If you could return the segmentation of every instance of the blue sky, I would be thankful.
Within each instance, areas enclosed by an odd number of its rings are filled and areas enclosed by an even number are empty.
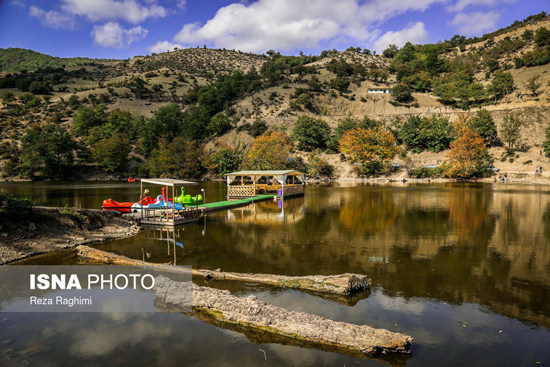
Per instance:
[[[318,54],[325,49],[343,50],[351,46],[381,51],[390,43],[402,46],[407,40],[416,43],[430,43],[450,38],[454,35],[479,36],[543,11],[550,12],[549,0],[245,0],[239,1],[217,0],[0,0],[0,48],[15,47],[30,49],[54,56],[66,57],[125,58],[180,48],[202,46],[232,49],[260,53],[273,49],[284,54],[296,54],[300,51],[310,54]]]

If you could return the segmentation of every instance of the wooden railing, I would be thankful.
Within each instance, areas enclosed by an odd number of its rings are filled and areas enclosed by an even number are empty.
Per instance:
[[[198,213],[198,209],[195,207],[183,207],[183,209],[181,210],[169,208],[146,208],[142,209],[142,219],[144,220],[162,223],[165,222],[173,222],[179,220],[187,219],[191,219],[196,217]]]
[[[238,197],[251,197],[257,195],[254,191],[254,186],[250,185],[241,185],[237,186],[228,186],[228,194],[229,196]]]

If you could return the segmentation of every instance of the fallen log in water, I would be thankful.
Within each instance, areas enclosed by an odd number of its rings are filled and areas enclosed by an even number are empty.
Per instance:
[[[357,325],[330,320],[319,316],[280,308],[259,300],[254,296],[240,298],[232,295],[229,291],[197,286],[188,282],[175,282],[163,276],[157,276],[155,280],[155,289],[157,296],[154,307],[164,312],[177,312],[180,306],[188,313],[189,302],[192,296],[193,315],[210,323],[219,323],[231,325],[246,329],[256,330],[324,349],[359,356],[371,356],[380,352],[384,353],[391,352],[409,354],[413,338],[404,334],[391,332],[383,329],[377,329],[363,325]]]
[[[370,279],[365,275],[348,273],[344,274],[327,276],[289,276],[266,274],[253,274],[226,272],[218,270],[192,270],[193,275],[200,276],[210,279],[237,280],[237,281],[254,282],[272,285],[286,288],[290,288],[302,290],[314,293],[327,293],[339,295],[348,295],[353,292],[369,289],[370,285]],[[110,264],[141,266],[167,271],[176,272],[188,272],[189,270],[185,268],[180,268],[165,264],[156,264],[133,259],[120,255],[96,249],[86,246],[77,246],[77,252],[79,257]]]

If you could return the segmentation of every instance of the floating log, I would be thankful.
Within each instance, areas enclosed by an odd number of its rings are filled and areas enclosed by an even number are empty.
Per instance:
[[[369,278],[365,275],[348,273],[339,275],[323,276],[318,275],[312,276],[290,276],[266,274],[256,274],[225,272],[219,270],[198,270],[192,269],[192,275],[204,277],[208,279],[231,280],[260,283],[287,288],[296,289],[313,293],[326,293],[340,295],[348,295],[353,292],[365,290],[369,289],[371,283]],[[141,266],[165,271],[178,272],[189,272],[189,269],[165,264],[156,264],[133,259],[120,255],[100,250],[86,246],[77,246],[77,252],[79,257],[109,264]]]
[[[242,297],[233,296],[229,291],[197,286],[196,284],[188,282],[175,282],[161,275],[155,278],[155,290],[157,294],[155,305],[160,311],[177,312],[180,307],[189,314],[189,302],[192,296],[193,314],[199,318],[221,323],[259,331],[290,339],[316,347],[320,346],[332,351],[366,357],[379,353],[397,353],[410,354],[410,346],[413,338],[404,334],[391,332],[384,329],[377,329],[364,325],[357,325],[330,320],[323,317],[302,312],[292,311],[274,306],[258,299],[254,296]]]

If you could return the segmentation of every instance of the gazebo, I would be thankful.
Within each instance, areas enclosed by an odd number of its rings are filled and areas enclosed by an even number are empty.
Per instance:
[[[256,171],[240,171],[226,174],[227,186],[227,198],[236,198],[251,197],[264,194],[267,195],[276,195],[281,197],[298,196],[304,195],[305,178],[305,174],[301,172],[293,170],[260,170]]]

